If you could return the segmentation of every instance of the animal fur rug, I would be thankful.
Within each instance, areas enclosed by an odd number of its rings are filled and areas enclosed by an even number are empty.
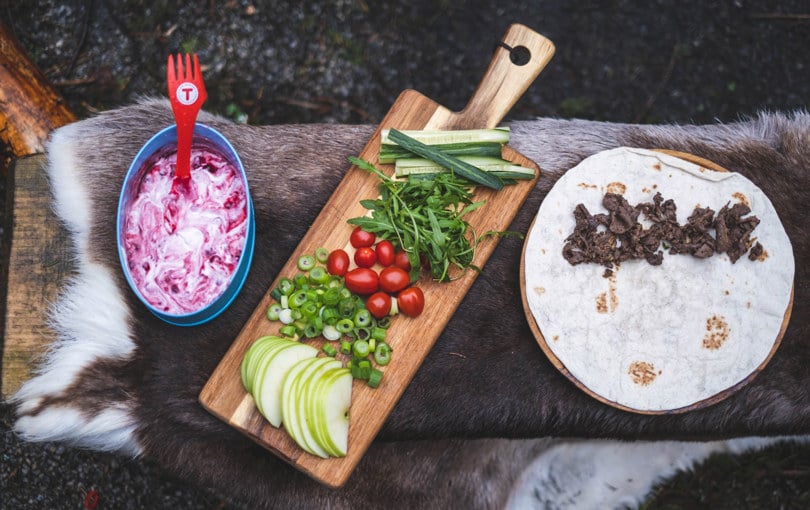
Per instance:
[[[49,173],[56,212],[71,233],[77,270],[50,314],[58,337],[34,377],[13,396],[17,414],[16,431],[30,441],[64,441],[79,446],[154,459],[170,473],[217,490],[250,507],[285,508],[609,508],[641,501],[655,481],[716,451],[736,451],[772,442],[774,436],[803,435],[810,429],[808,318],[810,314],[809,233],[810,114],[765,114],[735,123],[700,126],[645,126],[548,119],[511,123],[513,147],[539,164],[543,174],[510,229],[525,232],[545,195],[560,175],[592,153],[620,146],[673,149],[695,154],[748,177],[769,195],[786,227],[796,258],[795,298],[791,324],[775,357],[754,381],[723,402],[699,411],[670,416],[644,416],[616,410],[587,396],[556,371],[539,349],[523,316],[518,281],[521,240],[504,238],[351,478],[339,491],[322,487],[207,413],[196,401],[201,388],[348,167],[347,157],[358,154],[373,131],[373,126],[318,125],[244,126],[204,113],[199,120],[220,130],[232,142],[248,170],[257,219],[256,255],[246,286],[229,311],[210,323],[191,329],[168,326],[148,313],[129,290],[119,265],[114,234],[118,191],[134,153],[152,134],[173,122],[168,102],[150,99],[57,129],[48,145]],[[697,442],[710,436],[720,441]]]

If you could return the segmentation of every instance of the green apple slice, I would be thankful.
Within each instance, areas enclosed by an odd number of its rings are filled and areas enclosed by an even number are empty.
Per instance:
[[[288,416],[285,416],[285,428],[289,425],[288,431],[292,431],[291,435],[296,442],[307,452],[324,458],[328,458],[328,453],[322,449],[312,437],[305,422],[307,417],[302,413],[302,404],[306,399],[311,383],[318,380],[318,373],[323,371],[325,367],[339,365],[339,361],[326,357],[322,357],[311,361],[307,360],[305,367],[289,374],[294,379],[289,387],[289,392],[285,392],[282,398],[288,400],[283,403]]]
[[[316,382],[307,401],[306,415],[309,417],[308,424],[310,432],[321,447],[328,452],[330,456],[341,456],[337,448],[328,438],[326,432],[326,428],[322,422],[318,420],[318,407],[323,404],[325,398],[324,394],[325,390],[329,385],[327,384],[332,377],[339,373],[340,367],[322,374],[320,380]]]
[[[254,399],[257,403],[257,407],[263,416],[275,427],[280,427],[282,420],[281,402],[282,398],[282,382],[292,367],[302,360],[316,357],[318,350],[311,345],[291,341],[290,345],[271,352],[264,356],[265,361],[260,364],[257,370],[253,386],[254,392]]]
[[[254,341],[245,354],[242,362],[240,368],[241,377],[243,385],[248,393],[252,393],[252,387],[255,376],[256,369],[261,358],[264,352],[271,348],[275,347],[291,341],[280,337],[270,336],[264,336]]]
[[[353,379],[349,368],[340,368],[329,374],[327,378],[321,381],[316,393],[314,407],[315,414],[314,419],[317,432],[317,437],[321,439],[322,443],[332,455],[340,457],[345,456],[348,448],[349,416],[349,410],[351,405],[352,383]]]
[[[281,411],[283,425],[289,436],[303,449],[309,453],[314,454],[314,452],[302,438],[302,434],[299,417],[297,411],[298,388],[302,379],[301,375],[307,371],[311,366],[318,363],[318,358],[302,359],[292,366],[283,379],[281,390]]]
[[[253,377],[251,385],[251,392],[256,406],[262,415],[266,414],[263,407],[262,395],[266,392],[263,383],[266,376],[267,378],[267,371],[270,364],[280,352],[293,347],[299,343],[289,340],[285,342],[266,347],[254,356],[259,358],[253,371]]]
[[[311,401],[319,383],[329,371],[342,367],[342,363],[335,359],[328,357],[318,358],[321,361],[302,373],[299,377],[297,392],[297,397],[294,403],[297,407],[296,414],[302,442],[306,443],[312,451],[319,456],[325,458],[329,457],[329,452],[324,449],[319,441],[317,441],[312,432],[312,425],[314,421],[314,416],[307,412],[308,403]]]

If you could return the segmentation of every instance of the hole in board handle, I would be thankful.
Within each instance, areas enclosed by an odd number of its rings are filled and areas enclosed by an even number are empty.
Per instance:
[[[514,65],[521,66],[528,64],[531,59],[531,53],[529,49],[524,46],[520,46],[512,47],[501,41],[497,45],[504,48],[509,52],[510,56],[510,60]]]

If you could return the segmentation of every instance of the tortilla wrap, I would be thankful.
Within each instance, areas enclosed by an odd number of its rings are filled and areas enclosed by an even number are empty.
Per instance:
[[[794,260],[790,241],[769,198],[741,174],[715,171],[660,152],[621,147],[588,157],[561,177],[543,201],[526,238],[523,256],[523,288],[528,317],[546,354],[562,372],[594,397],[620,408],[649,414],[692,409],[717,401],[753,378],[775,351],[789,316],[794,274]],[[755,261],[743,256],[733,264],[724,252],[704,259],[664,251],[663,262],[655,266],[642,259],[623,262],[607,277],[604,266],[592,263],[572,265],[562,256],[563,245],[576,226],[572,210],[582,202],[592,214],[606,212],[601,202],[606,192],[621,193],[631,205],[651,201],[657,191],[677,204],[677,220],[683,225],[696,206],[719,210],[728,203],[744,202],[761,221],[751,235],[764,246],[764,254]],[[641,214],[641,225],[650,226]]]

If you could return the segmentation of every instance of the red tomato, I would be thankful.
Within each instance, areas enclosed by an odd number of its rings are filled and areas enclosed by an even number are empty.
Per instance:
[[[365,268],[370,268],[376,263],[377,259],[376,253],[374,249],[370,247],[361,247],[356,250],[354,256],[354,260],[357,266]]]
[[[390,266],[394,263],[395,257],[395,251],[393,246],[391,242],[387,240],[381,240],[376,246],[376,252],[377,260],[382,266],[386,267]]]
[[[386,316],[390,311],[392,303],[390,295],[384,292],[376,292],[367,299],[365,307],[375,318],[380,319]]]
[[[347,288],[353,293],[363,295],[368,295],[377,291],[379,287],[379,279],[377,274],[373,269],[359,267],[351,270],[346,273],[344,277],[344,281]]]
[[[350,260],[347,252],[342,249],[335,249],[329,255],[327,261],[327,270],[331,275],[341,276],[345,275],[348,269]]]
[[[381,289],[389,293],[395,293],[407,287],[410,283],[410,278],[408,272],[401,268],[394,266],[383,268],[379,275],[379,285]]]
[[[397,299],[398,310],[408,316],[415,317],[421,314],[424,308],[424,295],[420,288],[413,286],[403,290],[398,294]]]
[[[369,247],[373,245],[377,236],[373,233],[367,232],[358,226],[352,232],[350,236],[350,242],[352,246],[356,248],[363,247]]]
[[[406,252],[400,249],[395,255],[394,265],[406,271],[411,271],[411,265]]]

